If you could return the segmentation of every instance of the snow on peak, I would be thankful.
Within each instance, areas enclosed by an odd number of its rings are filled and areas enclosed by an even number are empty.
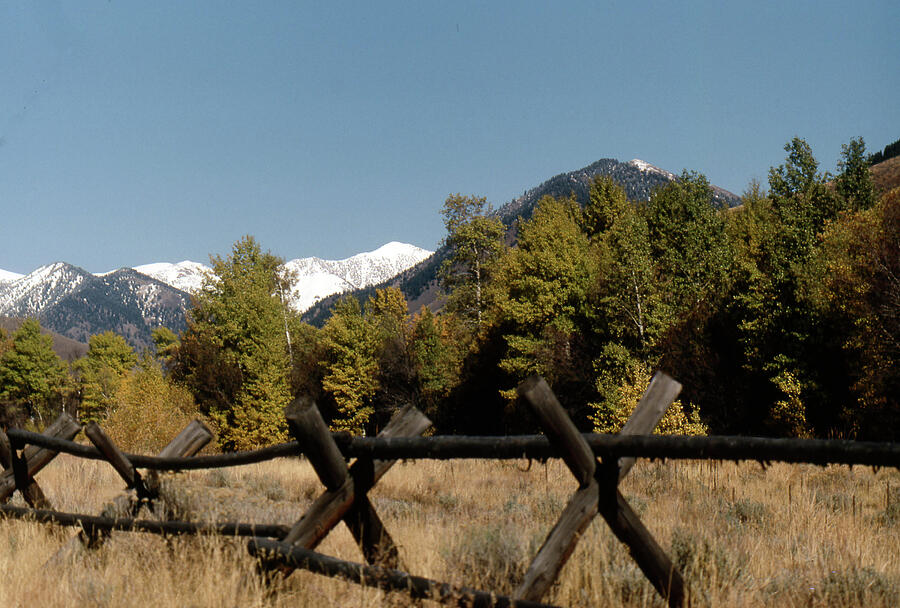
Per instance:
[[[296,259],[286,262],[284,267],[295,274],[296,279],[290,294],[290,306],[303,313],[320,300],[328,296],[370,286],[386,281],[430,256],[433,252],[408,244],[394,241],[386,244],[373,251],[361,253],[342,260],[323,260],[315,257]]]
[[[293,259],[284,264],[285,269],[294,274],[294,281],[288,297],[290,305],[299,312],[304,312],[320,300],[328,296],[380,283],[395,276],[430,256],[433,252],[412,245],[393,241],[371,251],[358,254],[342,260],[326,260],[315,257]],[[176,264],[168,263],[153,263],[134,267],[135,270],[188,293],[196,293],[201,289],[204,279],[213,270],[208,266],[190,261],[183,261]]]
[[[167,262],[149,264],[133,267],[137,271],[185,292],[192,293],[199,291],[207,274],[212,271],[207,265],[187,260],[172,264]]]
[[[633,159],[628,163],[643,172],[648,173],[656,173],[674,179],[677,177],[673,174],[657,167],[640,159]]]
[[[21,278],[25,276],[21,274],[13,272],[0,269],[0,283],[5,282],[9,282],[14,281]]]

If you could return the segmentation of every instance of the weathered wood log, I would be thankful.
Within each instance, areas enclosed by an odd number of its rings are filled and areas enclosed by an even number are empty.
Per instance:
[[[620,436],[650,435],[664,415],[669,406],[674,402],[681,390],[682,385],[664,373],[658,371],[653,377],[649,385],[635,409],[620,432]],[[618,459],[619,478],[620,482],[626,476],[636,461],[635,457],[626,457]]]
[[[315,573],[333,577],[340,577],[358,584],[374,587],[387,591],[400,591],[416,599],[430,599],[463,607],[484,608],[549,608],[548,604],[516,599],[505,596],[435,581],[396,570],[345,561],[282,542],[256,538],[248,541],[248,549],[251,554],[267,561],[278,562],[292,568],[301,568]]]
[[[194,420],[160,452],[160,456],[169,457],[189,457],[202,449],[213,437],[212,432],[198,420]],[[104,543],[108,531],[98,528],[83,529],[62,547],[44,564],[44,568],[52,568],[71,561],[83,549],[96,549]],[[128,493],[117,496],[105,506],[101,513],[101,517],[114,518],[136,514],[141,504]],[[155,470],[145,486],[148,496],[155,497],[159,493],[159,480]]]
[[[359,489],[354,479],[358,474],[361,479],[363,474],[356,472],[364,466],[361,462],[354,463],[350,468],[350,474],[338,489],[326,491],[318,498],[304,515],[294,526],[284,541],[291,544],[313,550],[334,526],[342,520],[353,504],[358,492],[366,491],[383,477],[396,461],[390,460],[376,460],[372,465],[371,486]],[[406,406],[398,412],[381,433],[382,437],[418,435],[424,432],[431,424],[430,420],[414,407]]]
[[[551,444],[562,453],[562,457],[582,488],[592,480],[596,467],[596,458],[544,379],[539,376],[534,376],[521,383],[517,389],[518,394],[526,399],[537,417]]]
[[[144,485],[139,473],[125,455],[105,433],[96,422],[91,422],[85,428],[84,432],[95,446],[105,457],[126,483],[128,488],[135,488],[139,498],[150,498],[150,494]]]
[[[336,490],[346,480],[348,473],[347,464],[322,417],[320,412],[314,401],[308,397],[300,397],[285,408],[285,415],[289,429],[298,442],[320,480],[328,490]]]
[[[0,504],[0,512],[3,516],[69,527],[78,527],[90,534],[97,536],[104,532],[119,531],[141,532],[162,535],[183,535],[214,534],[230,536],[244,536],[282,538],[291,528],[287,525],[232,522],[194,522],[143,520],[132,518],[119,518],[71,513],[42,509],[33,509]]]
[[[532,378],[525,382],[520,393],[528,400],[546,433],[551,444],[574,457],[563,458],[579,483],[589,472],[592,480],[586,485],[582,483],[582,489],[590,489],[593,494],[586,492],[573,496],[563,515],[551,531],[526,573],[525,579],[515,593],[515,597],[538,601],[546,594],[574,549],[580,535],[603,504],[607,505],[601,512],[620,540],[628,546],[642,571],[672,606],[681,606],[684,600],[684,586],[682,576],[639,521],[616,488],[617,483],[630,469],[634,462],[628,463],[624,475],[618,461],[615,467],[598,468],[590,448],[582,435],[570,429],[575,427],[543,379]],[[675,396],[671,379],[657,375],[651,385],[623,429],[623,433],[634,434],[651,432]],[[600,495],[609,491],[617,499],[604,501]],[[585,464],[584,452],[591,453],[591,464]],[[619,514],[615,507],[623,506],[627,514]],[[569,419],[569,426],[562,422],[562,418]],[[593,499],[598,501],[591,506],[586,505]],[[581,445],[564,447],[565,443]],[[612,479],[603,479],[609,476],[611,468]]]
[[[613,500],[601,498],[599,511],[617,538],[627,546],[633,559],[659,594],[672,607],[680,607],[686,603],[686,586],[680,572],[637,515],[619,490],[615,488]],[[601,494],[605,493],[605,489],[601,488]]]
[[[531,601],[539,601],[549,590],[559,575],[560,571],[571,555],[584,531],[598,513],[599,487],[595,479],[591,479],[586,485],[578,489],[570,499],[562,513],[528,568],[522,582],[513,596]]]
[[[654,459],[746,461],[852,465],[900,468],[900,443],[855,441],[830,439],[796,439],[730,436],[711,436],[697,437],[652,435],[630,436],[584,433],[583,436],[595,455],[606,460],[631,456]],[[560,457],[545,435],[486,436],[376,437],[350,437],[345,433],[331,433],[345,458],[362,457],[381,459],[543,459]],[[124,453],[135,467],[163,471],[194,470],[237,466],[262,462],[282,457],[296,457],[300,449],[298,442],[293,441],[250,451],[179,458],[153,456]],[[96,448],[17,429],[9,429],[7,435],[21,439],[26,443],[87,459],[106,460]]]
[[[27,476],[30,480],[57,455],[57,451],[32,445],[28,445],[23,451],[22,457],[25,462],[27,470]],[[68,440],[74,438],[82,428],[69,414],[63,413],[43,432],[45,436]],[[15,473],[11,467],[0,474],[0,501],[6,501],[16,488]],[[10,441],[16,441],[11,431]],[[11,455],[14,463],[15,456]]]
[[[52,506],[37,483],[34,479],[29,479],[25,489],[22,493],[25,500],[31,507],[51,510]],[[13,452],[7,435],[0,429],[0,463],[4,470],[12,470],[13,464]],[[9,497],[0,500],[0,504],[5,503]]]
[[[326,489],[332,491],[338,490],[350,475],[347,464],[313,400],[308,398],[299,398],[286,408],[286,417],[289,428],[299,444],[304,446],[304,452]],[[391,568],[400,568],[399,552],[396,545],[368,500],[366,493],[373,467],[371,459],[359,464],[353,477],[355,501],[344,516],[344,520],[368,562]]]

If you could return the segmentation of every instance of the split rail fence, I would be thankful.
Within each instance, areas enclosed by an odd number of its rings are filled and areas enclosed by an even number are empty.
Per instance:
[[[258,450],[218,455],[196,455],[214,436],[201,422],[193,421],[156,456],[124,454],[95,423],[83,427],[64,413],[41,434],[14,428],[0,434],[0,514],[78,528],[79,533],[47,562],[49,567],[75,558],[78,552],[98,548],[113,530],[169,535],[212,534],[249,537],[248,548],[266,577],[286,576],[298,568],[387,590],[464,606],[539,606],[591,521],[599,514],[624,545],[649,581],[670,606],[684,606],[689,600],[685,579],[617,488],[639,457],[658,459],[704,459],[900,467],[900,444],[825,440],[797,440],[731,437],[668,437],[650,435],[682,386],[661,372],[654,377],[637,407],[619,435],[580,434],[543,378],[532,377],[517,389],[533,410],[545,434],[504,437],[421,436],[432,423],[411,405],[401,408],[377,437],[367,438],[331,433],[312,400],[299,398],[285,410],[288,425],[296,441]],[[430,580],[404,572],[398,549],[367,495],[398,459],[543,459],[561,457],[579,484],[532,561],[521,584],[511,597]],[[160,483],[157,472],[234,466],[305,454],[325,489],[294,525],[233,522],[190,522],[162,519],[137,519],[142,507],[159,508]],[[128,488],[97,516],[55,511],[34,478],[59,452],[110,462]],[[361,549],[366,564],[349,562],[315,552],[316,546],[343,520]],[[21,493],[29,508],[5,504],[16,489]],[[82,429],[94,447],[71,441]]]

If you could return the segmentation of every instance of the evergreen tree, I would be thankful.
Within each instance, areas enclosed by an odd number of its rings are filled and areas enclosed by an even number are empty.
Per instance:
[[[657,283],[669,307],[669,315],[673,317],[682,315],[706,300],[723,295],[732,256],[725,232],[725,223],[720,209],[715,206],[711,188],[705,176],[692,172],[684,171],[680,178],[660,188],[653,193],[645,210],[651,252],[655,262]]]
[[[865,141],[861,138],[851,139],[850,143],[842,145],[842,153],[838,168],[840,172],[835,181],[837,193],[845,200],[844,207],[855,211],[868,209],[874,205],[876,199],[871,175],[868,162],[865,153]]]

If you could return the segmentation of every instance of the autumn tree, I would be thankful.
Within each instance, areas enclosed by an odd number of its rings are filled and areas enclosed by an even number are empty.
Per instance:
[[[334,430],[343,430],[362,435],[374,412],[374,397],[379,385],[378,353],[380,342],[376,331],[364,316],[358,300],[349,296],[338,301],[329,320],[320,332],[324,351],[322,388],[334,400],[335,410],[331,425]]]
[[[263,252],[254,238],[247,236],[235,243],[228,257],[215,256],[211,258],[213,274],[206,279],[188,316],[188,327],[182,337],[173,373],[176,378],[191,388],[203,413],[207,414],[219,429],[219,440],[223,447],[230,449],[248,448],[287,440],[287,431],[282,412],[291,399],[289,376],[291,364],[288,348],[289,328],[299,322],[280,296],[283,278],[280,269],[282,260],[268,252]]]
[[[114,407],[116,395],[121,381],[137,363],[137,355],[123,337],[111,331],[90,336],[86,355],[75,363],[74,367],[80,377],[81,398],[80,417],[83,422],[102,421]]]

